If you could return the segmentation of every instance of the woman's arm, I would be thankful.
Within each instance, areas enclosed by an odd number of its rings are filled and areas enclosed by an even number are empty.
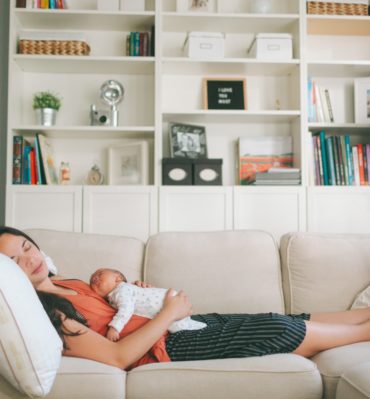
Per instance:
[[[74,320],[70,319],[64,319],[64,326],[68,331],[81,333],[77,336],[65,336],[66,343],[69,348],[63,353],[68,356],[81,357],[97,361],[124,369],[128,367],[143,356],[167,330],[170,324],[174,321],[185,317],[191,315],[191,305],[186,295],[182,291],[173,297],[173,293],[170,289],[166,297],[164,305],[160,313],[156,317],[134,332],[117,342],[113,342],[109,340]]]

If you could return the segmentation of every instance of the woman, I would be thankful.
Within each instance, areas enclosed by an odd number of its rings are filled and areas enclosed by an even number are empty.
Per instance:
[[[54,280],[48,276],[47,266],[36,243],[22,231],[0,226],[0,252],[12,258],[26,274],[37,291],[57,295],[70,301],[75,306],[77,313],[65,311],[56,304],[52,319],[53,323],[62,335],[65,343],[64,355],[86,358],[125,369],[148,362],[153,355],[153,347],[157,346],[154,356],[157,361],[176,360],[174,361],[256,356],[277,353],[293,353],[308,357],[326,349],[362,341],[370,341],[370,308],[330,313],[307,314],[292,316],[269,314],[247,315],[199,315],[193,317],[207,323],[209,327],[194,331],[184,331],[166,336],[169,325],[176,320],[189,316],[192,312],[189,300],[183,291],[174,296],[169,289],[162,311],[153,319],[134,322],[119,341],[113,342],[103,337],[113,310],[107,303],[99,302],[86,288],[87,284],[74,280]],[[111,309],[109,315],[102,314],[99,309],[105,306]],[[84,300],[91,301],[84,307]],[[90,328],[84,324],[85,318]]]

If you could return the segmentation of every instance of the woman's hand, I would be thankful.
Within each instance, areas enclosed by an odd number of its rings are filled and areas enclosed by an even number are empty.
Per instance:
[[[133,284],[139,287],[144,288],[150,288],[153,286],[143,281],[137,280],[134,282],[133,283]]]
[[[170,288],[167,292],[164,302],[163,306],[162,311],[166,313],[175,321],[191,315],[193,313],[192,306],[188,297],[183,290],[174,295],[174,290]]]

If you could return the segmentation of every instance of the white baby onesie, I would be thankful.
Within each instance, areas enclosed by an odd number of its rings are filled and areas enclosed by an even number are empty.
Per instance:
[[[121,282],[117,287],[108,294],[107,298],[110,304],[117,309],[117,312],[109,324],[119,332],[122,330],[133,314],[134,314],[152,319],[162,308],[165,296],[168,290],[161,288],[142,288],[132,284]],[[183,330],[196,330],[201,329],[207,326],[205,323],[199,322],[188,317],[186,317],[171,324],[168,330],[173,333]]]

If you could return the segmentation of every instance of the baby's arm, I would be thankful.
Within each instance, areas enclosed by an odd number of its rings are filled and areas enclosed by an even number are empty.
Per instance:
[[[117,290],[108,296],[109,303],[118,310],[117,312],[109,324],[110,328],[107,334],[107,338],[113,340],[113,341],[117,340],[117,333],[119,334],[123,328],[131,318],[134,312],[136,295],[135,288],[134,290],[130,284],[124,284]],[[113,328],[116,332],[116,334],[112,330]]]

